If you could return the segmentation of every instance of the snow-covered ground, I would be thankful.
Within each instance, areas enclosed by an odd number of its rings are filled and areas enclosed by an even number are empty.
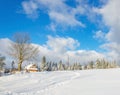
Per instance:
[[[0,77],[0,95],[120,95],[120,69],[107,69],[105,70],[102,69],[98,70],[91,70],[73,71],[64,71],[46,72],[28,73],[11,75],[7,76]]]

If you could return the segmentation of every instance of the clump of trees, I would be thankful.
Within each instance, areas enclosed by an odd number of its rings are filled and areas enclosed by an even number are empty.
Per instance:
[[[118,67],[117,63],[115,61],[111,62],[109,62],[103,59],[101,60],[97,59],[95,64],[95,68],[100,69],[115,68]]]
[[[56,62],[57,63],[53,62],[46,62],[46,57],[44,56],[43,55],[42,62],[40,65],[40,71],[57,71],[70,70],[82,70],[82,65],[79,63],[75,63],[70,65],[69,63],[69,65],[62,62],[62,61],[61,59],[58,63]]]
[[[69,70],[78,70],[93,69],[103,69],[114,68],[118,67],[118,66],[115,61],[111,62],[107,61],[103,59],[97,59],[94,63],[94,61],[89,62],[87,65],[80,65],[82,64],[75,62],[77,63],[69,64],[69,65],[64,63],[60,60],[58,63],[50,62],[46,62],[46,58],[45,55],[42,59],[42,62],[40,68],[41,70],[39,71],[56,71],[60,70],[58,71]]]

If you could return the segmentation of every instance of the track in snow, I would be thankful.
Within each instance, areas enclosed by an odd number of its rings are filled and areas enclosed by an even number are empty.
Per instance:
[[[1,77],[0,86],[1,84],[0,89],[0,95],[36,95],[41,93],[43,94],[48,93],[50,89],[54,89],[59,86],[66,84],[64,83],[68,83],[72,80],[80,76],[80,74],[76,72],[66,71],[59,71],[55,72],[45,72],[31,73],[23,74],[19,74],[8,76]],[[5,78],[5,82],[4,80]]]

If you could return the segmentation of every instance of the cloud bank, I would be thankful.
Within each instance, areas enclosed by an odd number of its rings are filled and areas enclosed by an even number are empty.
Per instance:
[[[119,11],[120,0],[108,0],[106,4],[107,5],[102,6],[101,8],[97,8],[95,9],[97,13],[101,15],[103,19],[104,24],[110,28],[110,31],[109,29],[108,33],[105,34],[105,39],[106,37],[107,42],[101,46],[103,48],[107,50],[108,51],[107,55],[113,59],[119,60],[117,61],[120,62],[120,40],[119,36],[120,38],[120,9]]]
[[[40,63],[43,56],[46,56],[47,60],[47,61],[58,62],[61,60],[65,63],[69,62],[68,61],[68,56],[69,58],[69,60],[71,64],[75,62],[80,62],[78,63],[84,64],[88,62],[93,60],[94,61],[99,58],[104,58],[105,56],[101,53],[97,52],[93,50],[88,50],[90,51],[85,50],[81,50],[77,49],[77,45],[78,46],[81,44],[78,41],[72,38],[68,37],[64,38],[66,37],[62,37],[56,36],[57,37],[48,36],[48,39],[46,43],[47,44],[41,45],[31,43],[35,46],[39,47],[39,56],[38,56],[39,58],[38,63]],[[5,52],[9,50],[9,46],[12,41],[8,39],[4,38],[6,39],[0,39],[0,46],[1,46],[4,48],[0,50],[0,53],[5,56],[6,56],[7,59],[6,59],[9,63],[13,61],[9,59],[9,55]],[[6,43],[5,45],[2,43]]]

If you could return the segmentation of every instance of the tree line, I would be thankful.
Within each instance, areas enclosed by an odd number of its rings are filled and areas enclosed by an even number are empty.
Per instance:
[[[28,33],[15,33],[13,37],[13,41],[10,45],[9,51],[11,51],[8,54],[17,60],[18,67],[17,70],[21,71],[22,69],[22,65],[24,62],[25,61],[34,59],[32,60],[35,60],[36,59],[38,55],[39,49],[36,45],[36,47],[32,44],[31,43],[30,37]],[[92,61],[85,65],[80,65],[82,64],[75,62],[77,63],[67,64],[63,63],[61,59],[58,63],[50,62],[46,62],[46,58],[45,55],[42,59],[42,61],[40,65],[40,71],[49,71],[66,70],[74,70],[91,69],[100,69],[113,68],[118,67],[118,66],[115,61],[111,62],[109,62],[103,59],[101,60],[99,59],[94,62],[95,61]],[[5,64],[4,61],[5,61],[5,57],[0,55],[0,69],[2,69]],[[12,63],[12,68],[14,64],[14,60]]]
[[[45,55],[42,59],[42,63],[40,65],[40,71],[56,71],[60,70],[58,71],[67,70],[79,70],[94,69],[102,69],[115,68],[119,67],[117,63],[114,61],[110,62],[105,60],[106,59],[98,59],[94,62],[95,61],[92,61],[87,64],[81,65],[82,64],[75,62],[77,63],[67,64],[63,63],[61,60],[57,63],[51,62],[46,62],[46,58]]]

